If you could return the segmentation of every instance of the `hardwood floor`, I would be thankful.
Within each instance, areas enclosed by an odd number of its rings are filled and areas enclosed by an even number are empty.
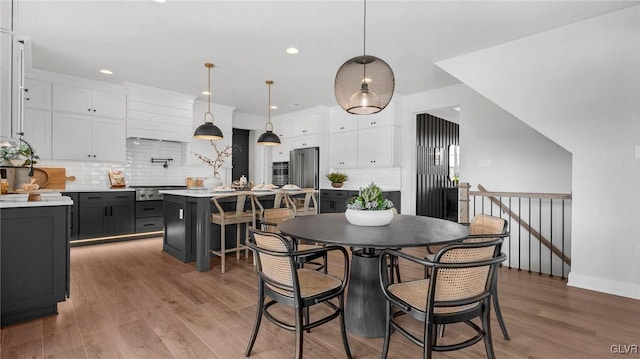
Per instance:
[[[250,259],[237,261],[230,255],[227,261],[227,271],[223,276],[219,269],[219,259],[212,259],[213,270],[205,273],[195,272],[194,263],[183,264],[161,251],[161,238],[71,248],[71,297],[58,305],[59,315],[2,328],[0,339],[0,358],[128,358],[242,358],[253,325],[257,292],[255,270]],[[500,301],[512,340],[504,341],[495,318],[492,322],[496,358],[570,358],[640,357],[640,354],[622,355],[611,353],[611,345],[640,345],[640,301],[568,287],[559,279],[501,268],[499,278]],[[304,358],[344,358],[337,320],[311,331],[304,338]],[[251,358],[285,358],[293,356],[294,335],[264,320]],[[349,344],[355,358],[378,358],[383,340],[362,338],[349,334]],[[391,339],[389,358],[419,358],[422,351],[397,333]],[[455,352],[434,354],[434,358],[486,358],[483,343]],[[451,325],[446,328],[445,341],[469,333],[464,326]],[[403,277],[420,277],[421,268],[402,266]],[[338,260],[330,264],[331,271],[340,270]],[[290,313],[283,308],[282,315]],[[408,252],[419,254],[417,249]]]

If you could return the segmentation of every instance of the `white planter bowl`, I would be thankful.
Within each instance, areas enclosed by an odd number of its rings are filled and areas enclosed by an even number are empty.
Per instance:
[[[346,218],[348,222],[354,225],[363,226],[383,226],[388,224],[392,221],[394,213],[390,209],[386,210],[369,211],[361,210],[355,210],[347,209],[345,213]]]

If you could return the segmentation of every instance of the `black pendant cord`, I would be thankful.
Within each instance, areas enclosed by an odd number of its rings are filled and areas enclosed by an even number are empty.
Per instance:
[[[265,125],[265,130],[268,131],[269,131],[269,126],[271,127],[271,131],[273,131],[273,126],[271,122],[271,89],[270,91],[271,86],[273,83],[273,81],[269,80],[266,81],[266,82],[268,86],[268,121],[266,127]]]

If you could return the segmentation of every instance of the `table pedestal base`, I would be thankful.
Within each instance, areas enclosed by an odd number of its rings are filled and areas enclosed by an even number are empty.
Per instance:
[[[386,322],[385,313],[385,306],[386,300],[379,285],[379,270],[378,265],[379,257],[375,250],[369,248],[353,252],[351,263],[350,277],[347,292],[347,298],[345,312],[345,325],[347,330],[352,333],[362,337],[384,337]],[[383,279],[385,283],[388,279],[388,271],[383,271]]]

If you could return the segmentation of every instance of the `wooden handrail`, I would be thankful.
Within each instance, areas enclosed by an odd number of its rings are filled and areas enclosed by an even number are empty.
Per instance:
[[[492,203],[498,205],[503,212],[507,213],[535,238],[542,244],[549,249],[560,258],[562,258],[563,262],[570,266],[571,264],[571,259],[526,222],[521,219],[517,214],[513,212],[499,200],[495,197],[511,197],[534,198],[557,199],[571,199],[571,194],[538,193],[518,192],[494,192],[488,191],[480,184],[477,186],[480,191],[468,191],[468,196],[483,196],[489,198]],[[468,202],[469,198],[467,196],[466,201]],[[460,201],[464,200],[461,196]]]

